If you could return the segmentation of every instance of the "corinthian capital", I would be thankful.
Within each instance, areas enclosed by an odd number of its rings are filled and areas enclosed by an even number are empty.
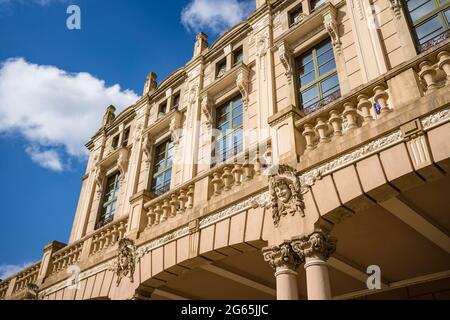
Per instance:
[[[308,236],[295,239],[292,240],[292,248],[295,253],[302,259],[315,256],[320,256],[327,260],[336,250],[337,239],[331,236],[327,233],[321,231],[317,231]]]
[[[295,271],[302,262],[303,264],[303,260],[298,257],[292,249],[290,241],[284,241],[281,245],[277,246],[267,247],[262,249],[263,256],[265,261],[268,262],[271,267],[275,269],[282,268],[287,268]]]

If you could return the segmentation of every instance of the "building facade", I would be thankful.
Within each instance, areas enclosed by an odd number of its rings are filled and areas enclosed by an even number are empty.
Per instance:
[[[148,74],[141,99],[116,116],[114,106],[107,107],[101,127],[86,145],[90,154],[68,245],[55,241],[44,247],[42,260],[0,283],[0,299],[86,300],[95,299],[450,299],[450,227],[448,197],[450,190],[450,0],[256,0],[256,10],[245,21],[232,28],[210,46],[205,33],[198,34],[191,61],[158,84],[154,73]]]

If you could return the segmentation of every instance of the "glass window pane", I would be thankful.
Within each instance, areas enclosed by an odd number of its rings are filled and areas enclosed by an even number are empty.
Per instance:
[[[317,86],[315,86],[301,93],[301,101],[304,106],[307,106],[313,103],[318,101],[318,90]]]
[[[331,51],[332,51],[332,45],[330,40],[328,40],[323,43],[317,48],[317,55],[319,56],[326,52]]]
[[[238,103],[240,104],[235,104],[233,110],[233,117],[237,117],[237,116],[242,114],[243,110],[242,107],[242,103]]]
[[[233,119],[232,124],[233,128],[241,126],[243,121],[242,120],[242,115],[239,115],[239,116]]]
[[[301,75],[309,73],[313,71],[314,71],[314,65],[313,61],[311,61],[305,64],[300,64],[299,67],[299,74]]]
[[[325,97],[330,94],[336,91],[339,87],[339,83],[337,74],[334,75],[324,80],[321,84],[323,96]]]
[[[334,54],[332,49],[328,50],[319,55],[318,56],[318,64],[321,65],[322,65],[327,62],[331,60],[334,60]]]
[[[300,87],[302,87],[316,80],[316,76],[314,71],[307,74],[300,76],[299,83]]]
[[[419,42],[421,44],[431,39],[432,39],[444,31],[444,27],[442,23],[442,21],[439,16],[435,16],[435,17],[431,19],[417,27],[416,26],[416,31]]]
[[[334,59],[331,60],[324,64],[319,67],[319,76],[322,76],[326,74],[331,71],[336,69],[336,65]]]
[[[408,9],[410,13],[412,21],[414,22],[421,18],[422,18],[431,12],[435,9],[436,9],[436,5],[433,0],[424,1],[422,0],[410,0],[412,1],[408,1]]]

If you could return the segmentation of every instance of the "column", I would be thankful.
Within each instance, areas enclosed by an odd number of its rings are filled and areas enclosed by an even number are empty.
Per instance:
[[[271,267],[275,269],[277,300],[299,300],[297,278],[297,269],[303,261],[299,257],[292,249],[291,246],[290,241],[286,241],[279,246],[275,246],[263,248],[262,251],[265,261],[269,263]]]
[[[292,244],[293,251],[296,252],[299,258],[305,258],[305,263],[304,267],[306,271],[308,300],[330,300],[332,297],[331,293],[329,276],[327,262],[329,258],[336,250],[336,239],[328,235],[330,234],[321,231],[317,231],[309,236],[295,239],[293,239]]]

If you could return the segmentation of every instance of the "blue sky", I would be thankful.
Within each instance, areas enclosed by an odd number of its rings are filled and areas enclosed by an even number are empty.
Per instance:
[[[254,0],[180,0],[158,1],[129,0],[0,0],[0,175],[2,182],[0,186],[0,279],[23,265],[41,259],[43,246],[53,240],[67,242],[86,163],[86,153],[84,144],[99,126],[105,107],[110,104],[116,105],[120,110],[134,102],[141,93],[146,74],[151,71],[156,72],[160,81],[191,59],[196,32],[203,31],[210,35],[210,44],[226,29],[238,22],[254,9]],[[72,3],[81,8],[81,30],[70,30],[66,28],[67,8]]]

